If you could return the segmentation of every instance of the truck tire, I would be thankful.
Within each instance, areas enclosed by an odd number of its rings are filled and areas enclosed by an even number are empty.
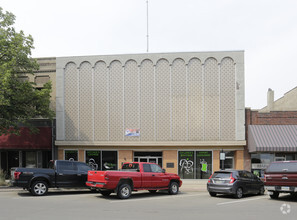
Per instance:
[[[176,182],[171,182],[169,186],[168,192],[170,195],[174,195],[178,194],[179,190],[179,184]]]
[[[34,181],[31,186],[31,194],[35,196],[43,196],[47,194],[48,190],[48,184],[46,182],[39,180],[35,181]]]
[[[274,190],[272,194],[270,194],[271,199],[278,199],[279,195],[279,192],[275,191]]]
[[[239,199],[243,197],[243,190],[241,187],[237,188],[234,196],[234,197]]]
[[[118,189],[117,194],[118,198],[123,199],[127,199],[131,196],[132,190],[130,185],[128,184],[124,184],[126,183],[122,184],[118,187]]]

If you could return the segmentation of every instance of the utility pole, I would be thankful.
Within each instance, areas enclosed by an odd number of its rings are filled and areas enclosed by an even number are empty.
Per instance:
[[[148,19],[148,0],[146,0],[147,8],[147,52],[149,52],[149,27],[148,24],[149,26]]]

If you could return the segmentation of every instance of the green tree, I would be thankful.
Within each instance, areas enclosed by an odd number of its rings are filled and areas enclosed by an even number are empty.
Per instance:
[[[51,119],[55,113],[49,108],[50,101],[51,83],[45,84],[43,89],[39,90],[34,87],[34,84],[27,81],[20,80],[20,75],[29,74],[34,74],[39,68],[37,61],[31,57],[31,49],[34,49],[33,43],[33,39],[31,35],[25,36],[24,31],[17,32],[13,26],[15,22],[15,16],[9,12],[4,12],[0,6],[0,135],[5,134],[19,134],[21,125],[28,126],[32,132],[36,131],[32,124],[32,118],[42,117]]]

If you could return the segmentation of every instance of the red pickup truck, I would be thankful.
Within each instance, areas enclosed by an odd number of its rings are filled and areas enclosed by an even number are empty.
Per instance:
[[[158,165],[153,163],[136,162],[124,163],[120,171],[88,171],[88,180],[85,184],[90,187],[97,188],[103,196],[108,196],[113,192],[117,193],[118,198],[122,199],[126,199],[130,197],[132,191],[144,190],[148,190],[149,192],[154,193],[158,190],[168,190],[169,194],[177,194],[182,184],[179,176],[175,174],[167,173]]]
[[[264,176],[264,182],[265,188],[272,199],[277,199],[280,193],[289,193],[292,195],[296,195],[297,189],[297,161],[282,161],[278,162],[272,162],[265,171]]]

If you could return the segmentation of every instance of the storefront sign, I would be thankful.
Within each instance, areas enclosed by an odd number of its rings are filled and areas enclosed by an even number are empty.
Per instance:
[[[252,163],[252,169],[266,169],[267,168],[269,164],[258,163],[254,163],[253,165]]]
[[[139,137],[140,135],[140,129],[126,129],[125,132],[125,136],[130,136]]]
[[[220,160],[225,160],[225,153],[220,153]]]

